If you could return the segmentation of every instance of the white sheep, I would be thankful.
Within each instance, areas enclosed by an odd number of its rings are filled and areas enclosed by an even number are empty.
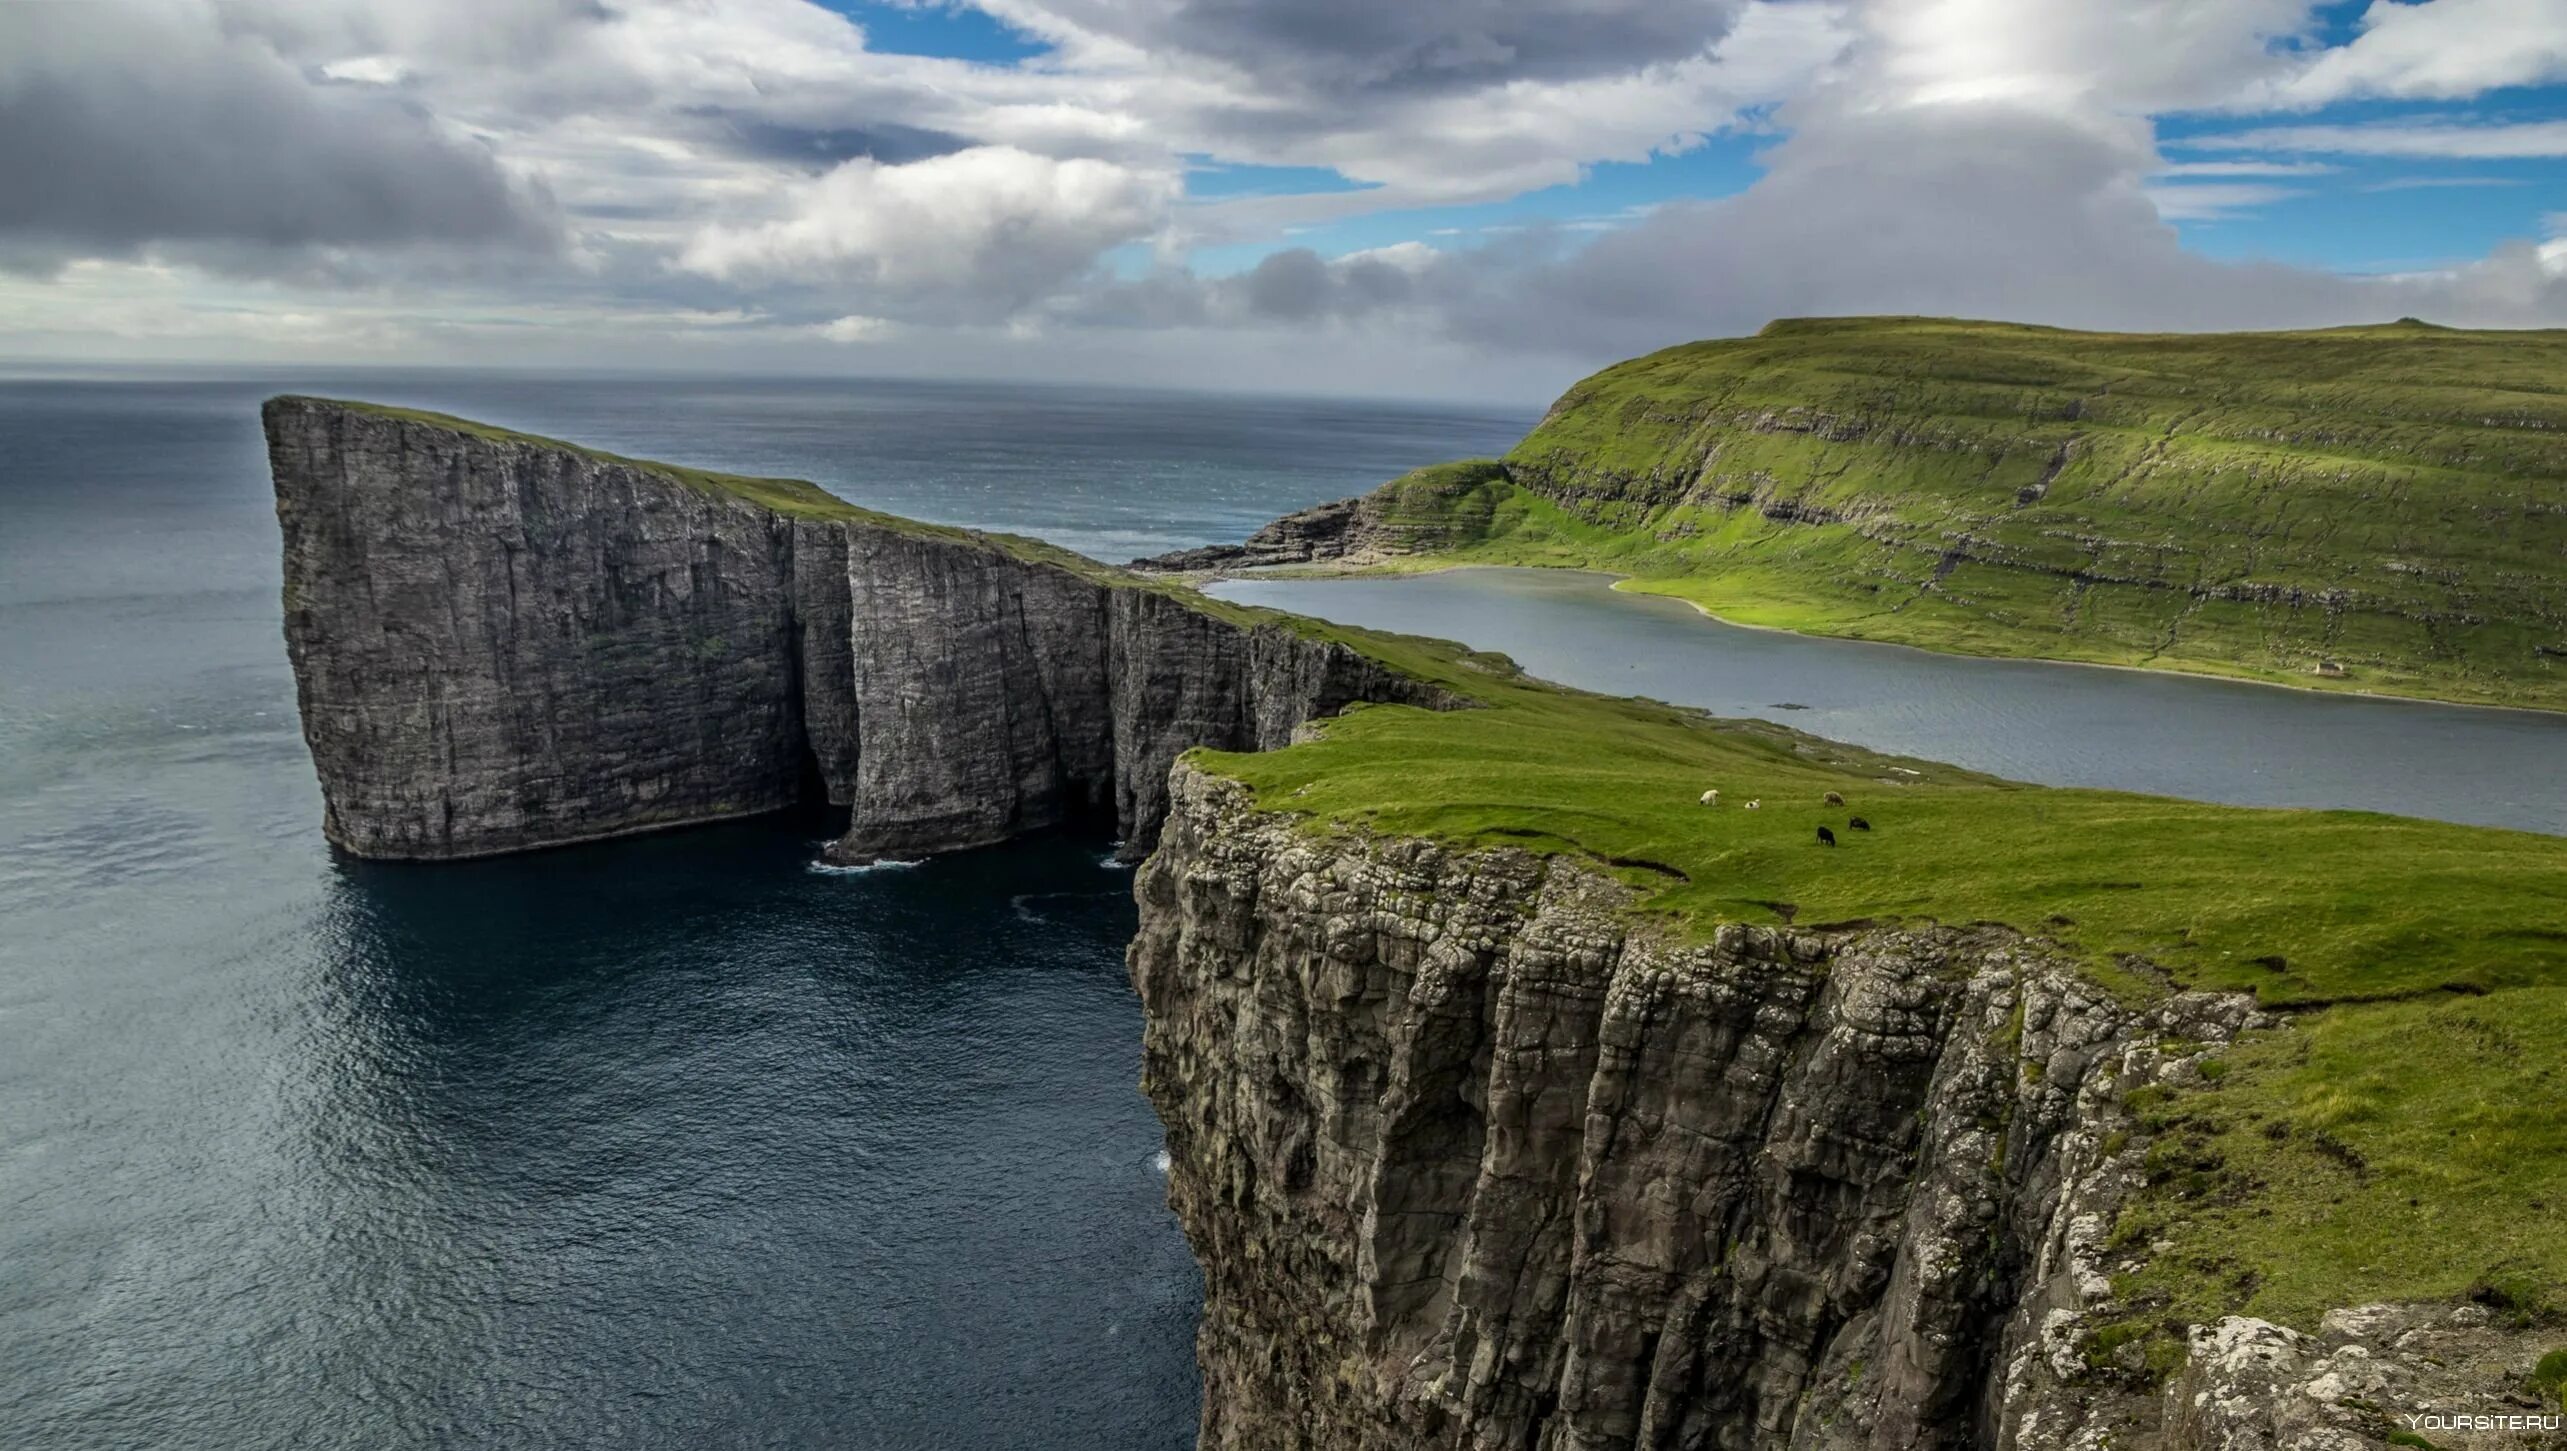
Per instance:
[[[1716,787],[1705,791],[1700,798],[1700,804],[1706,807],[1717,807],[1719,803],[1720,793]]]
[[[1743,809],[1750,810],[1755,810],[1760,808],[1761,804],[1761,799],[1752,799],[1745,804]]]

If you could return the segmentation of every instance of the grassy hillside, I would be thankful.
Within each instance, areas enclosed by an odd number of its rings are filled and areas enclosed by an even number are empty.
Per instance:
[[[1888,318],[1777,322],[1755,337],[1682,346],[1609,368],[1572,388],[1500,466],[1451,466],[1394,483],[1376,501],[1391,536],[1446,560],[1591,566],[1632,574],[1630,588],[1678,596],[1735,621],[1965,652],[2119,663],[2466,701],[2567,708],[2567,332],[2462,332],[2413,323],[2301,333],[2119,336],[1987,323]]]
[[[2295,1028],[2235,1048],[2204,1087],[2145,1107],[2159,1133],[2156,1174],[2121,1230],[2141,1243],[2172,1242],[2126,1290],[2144,1310],[2133,1329],[2170,1348],[2176,1324],[2239,1310],[2308,1326],[2328,1307],[2372,1300],[2498,1294],[2531,1313],[2567,1313],[2567,1237],[2554,1232],[2567,1197],[2567,1126],[2554,1107],[2567,1081],[2567,840],[2359,813],[2261,810],[2009,783],[1922,761],[1886,758],[1763,723],[1720,721],[1652,702],[1601,698],[1521,680],[1422,642],[1342,631],[1362,649],[1481,698],[1488,709],[1446,713],[1373,706],[1328,724],[1322,740],[1274,753],[1196,758],[1251,785],[1261,807],[1303,814],[1309,830],[1381,832],[1580,856],[1619,874],[1671,933],[1701,935],[1723,920],[1817,925],[1865,920],[1999,921],[2051,940],[2119,992],[2141,996],[2179,986],[2248,990],[2293,1016]],[[1727,805],[1706,810],[1696,798],[1715,785]],[[1818,845],[1818,825],[1832,826],[1841,845]]]

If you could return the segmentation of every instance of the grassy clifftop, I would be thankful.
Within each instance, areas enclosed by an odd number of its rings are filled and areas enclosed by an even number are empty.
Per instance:
[[[1107,566],[1049,542],[1024,536],[933,524],[869,509],[849,502],[806,480],[740,475],[653,460],[631,458],[571,442],[433,411],[363,401],[284,395],[270,401],[271,406],[315,406],[493,443],[572,454],[662,478],[699,493],[737,500],[789,518],[852,523],[908,535],[992,548],[1029,562],[1051,564],[1109,585],[1166,589],[1165,585]],[[1190,602],[1203,598],[1186,591]]]
[[[2555,1231],[2567,1194],[2567,1121],[2554,1108],[2567,1079],[2567,839],[2358,813],[2247,809],[2109,792],[2028,787],[1921,761],[1888,758],[1759,722],[1719,721],[1653,702],[1598,697],[1527,681],[1432,644],[1345,630],[1351,644],[1482,701],[1485,708],[1443,713],[1377,705],[1328,722],[1320,739],[1274,753],[1196,757],[1251,787],[1261,808],[1300,814],[1309,830],[1406,836],[1577,857],[1621,876],[1671,934],[1704,934],[1720,922],[1995,921],[2047,940],[2125,994],[2184,987],[2251,991],[2294,1022],[2230,1049],[2198,1088],[2146,1105],[2151,1175],[2117,1231],[2128,1243],[2165,1245],[2125,1290],[2151,1340],[2178,1347],[2180,1325],[2243,1311],[2311,1328],[2326,1308],[2378,1300],[2489,1298],[2529,1316],[2567,1318],[2567,1239]],[[1726,804],[1705,809],[1696,798],[1716,785]]]
[[[2463,332],[2414,323],[2294,333],[2126,336],[1944,319],[1862,318],[1778,322],[1754,337],[1685,345],[1618,365],[1575,385],[1497,469],[1449,469],[1392,484],[1372,506],[1436,559],[1603,567],[1741,622],[1959,651],[2128,664],[2477,702],[2567,708],[2567,332]]]

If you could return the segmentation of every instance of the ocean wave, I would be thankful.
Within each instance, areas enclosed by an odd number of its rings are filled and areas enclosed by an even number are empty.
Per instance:
[[[834,875],[856,875],[888,870],[913,868],[924,864],[924,859],[907,860],[883,859],[864,864],[839,864],[820,858],[807,863],[807,870],[817,874]]]

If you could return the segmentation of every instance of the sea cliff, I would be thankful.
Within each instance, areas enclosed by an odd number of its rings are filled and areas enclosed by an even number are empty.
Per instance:
[[[1154,840],[1169,765],[1183,749],[1278,747],[1300,723],[1359,701],[1449,704],[1448,694],[1283,621],[1140,581],[1032,541],[918,524],[861,510],[795,481],[742,479],[615,457],[451,418],[288,396],[263,413],[284,543],[286,635],[332,842],[360,857],[430,859],[487,855],[777,810],[817,796],[851,810],[838,855],[852,862],[972,847],[1079,818],[1109,819],[1136,858]]]
[[[2132,1106],[2202,1085],[2239,1034],[2285,1031],[2245,993],[2175,992],[2136,1003],[2103,989],[2049,944],[1999,926],[1724,927],[1691,941],[1634,917],[1632,889],[1588,863],[1398,837],[1315,835],[1255,806],[1240,783],[1179,763],[1163,846],[1142,868],[1131,974],[1146,1011],[1144,1084],[1168,1127],[1171,1198],[1206,1274],[1201,1445],[1208,1451],[1632,1451],[1636,1448],[1790,1448],[1794,1451],[2190,1451],[2371,1446],[2429,1408],[2506,1404],[2539,1346],[2479,1304],[2376,1305],[2330,1312],[2314,1334],[2239,1315],[2198,1325],[2145,1364],[2125,1283],[2155,1249],[2114,1232],[2172,1148]],[[2539,1437],[2438,1435],[2431,1445],[2536,1445]]]
[[[1141,866],[1130,971],[1145,1014],[1143,1082],[1169,1132],[1169,1197],[1205,1271],[1203,1445],[1213,1451],[1636,1451],[1640,1448],[2344,1451],[2418,1429],[2402,1415],[2538,1411],[2559,1393],[2537,1368],[2567,1310],[2567,1262],[2549,1206],[2567,1201],[2567,1140],[2551,1107],[2567,1034],[2567,841],[2351,813],[2264,811],[2011,783],[1746,722],[1527,681],[1502,658],[1231,607],[1035,543],[871,514],[804,484],[699,473],[402,410],[284,398],[266,412],[285,547],[287,637],[333,841],[365,857],[471,857],[831,800],[850,808],[844,860],[957,849],[1080,818],[1114,825]],[[1277,552],[1438,528],[1395,513],[1325,518],[1274,534]],[[2431,1445],[2534,1445],[2539,1440],[2436,1427]]]

